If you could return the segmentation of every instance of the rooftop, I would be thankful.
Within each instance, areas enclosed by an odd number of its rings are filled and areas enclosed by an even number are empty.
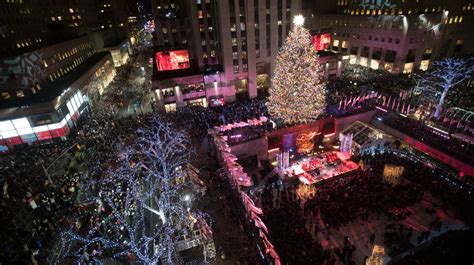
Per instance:
[[[97,63],[105,57],[111,53],[107,52],[100,52],[93,55],[89,58],[83,63],[79,65],[74,69],[70,72],[58,79],[51,81],[48,79],[40,83],[41,89],[38,93],[30,96],[26,96],[22,98],[17,98],[6,100],[0,99],[1,108],[11,108],[25,106],[30,105],[36,103],[43,103],[51,101],[63,93],[65,89],[69,87],[73,83],[82,76],[89,70]]]
[[[350,134],[354,135],[353,136],[353,141],[358,144],[361,145],[369,144],[376,139],[389,138],[391,137],[382,131],[375,128],[365,123],[360,121],[357,121],[352,124],[343,130],[341,133],[345,135]]]

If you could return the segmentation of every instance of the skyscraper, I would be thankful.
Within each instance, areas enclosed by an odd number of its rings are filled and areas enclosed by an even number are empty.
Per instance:
[[[349,63],[370,67],[374,69],[384,69],[390,72],[401,73],[410,73],[418,69],[425,70],[429,67],[431,61],[440,58],[472,53],[473,39],[470,28],[474,6],[466,0],[454,1],[425,1],[387,0],[373,1],[365,0],[361,1],[336,0],[332,1],[313,1],[311,5],[306,6],[305,14],[308,18],[308,26],[315,31],[326,31],[332,34],[331,50],[348,55]],[[322,8],[326,12],[321,12]]]
[[[53,141],[64,138],[75,125],[79,117],[89,109],[89,98],[102,93],[115,75],[115,67],[122,64],[128,59],[127,24],[128,11],[125,0],[77,0],[73,1],[45,0],[10,0],[0,2],[0,152],[7,152],[19,145]]]
[[[164,104],[166,108],[171,110],[186,104],[196,104],[206,105],[210,97],[220,97],[228,101],[233,101],[239,99],[256,97],[259,92],[264,93],[270,84],[270,74],[273,67],[273,62],[291,27],[292,17],[301,12],[301,1],[279,0],[179,0],[175,1],[163,0],[153,0],[152,9],[155,19],[155,42],[158,51],[188,50],[190,65],[194,70],[171,75],[160,71],[155,72],[154,79],[154,87],[159,104]],[[201,92],[194,94],[182,95],[182,91],[192,92],[196,87]],[[177,84],[177,77],[181,78]]]

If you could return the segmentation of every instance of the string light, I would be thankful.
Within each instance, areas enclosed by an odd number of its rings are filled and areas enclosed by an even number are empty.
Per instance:
[[[326,105],[325,100],[326,91],[324,81],[323,83],[324,74],[319,63],[317,54],[311,42],[311,35],[307,29],[302,26],[296,26],[291,31],[276,59],[276,65],[272,80],[272,85],[269,91],[270,94],[267,105],[269,111],[273,118],[280,119],[289,124],[306,123],[316,120],[325,110]],[[304,23],[304,18],[299,16],[295,16],[294,21],[295,25],[300,23]]]
[[[303,26],[305,21],[305,17],[304,19],[303,15],[299,14],[299,15],[294,16],[293,21],[294,25],[297,27]]]
[[[164,260],[171,265],[176,254],[175,245],[181,238],[190,237],[189,232],[196,219],[203,219],[204,214],[191,212],[190,207],[196,197],[191,181],[186,180],[189,159],[192,153],[190,149],[190,140],[184,132],[174,130],[170,125],[156,117],[150,121],[150,126],[137,130],[137,140],[120,154],[116,163],[98,183],[100,188],[99,194],[90,199],[96,202],[97,209],[92,218],[93,222],[87,233],[81,233],[72,228],[61,233],[62,244],[66,254],[74,257],[79,264],[88,263],[92,261],[99,262],[103,259],[101,249],[111,253],[114,258],[123,257],[132,257],[137,261],[144,264],[159,264]],[[98,244],[102,247],[97,248]]]

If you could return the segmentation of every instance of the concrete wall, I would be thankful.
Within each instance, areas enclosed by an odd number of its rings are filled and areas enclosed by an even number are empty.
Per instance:
[[[268,145],[267,137],[264,137],[253,140],[240,144],[231,147],[231,153],[238,157],[246,157],[250,156],[257,155],[258,159],[263,160],[261,159],[266,159],[267,155]]]

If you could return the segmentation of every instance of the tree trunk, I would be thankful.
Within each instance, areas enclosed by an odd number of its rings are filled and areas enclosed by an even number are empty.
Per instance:
[[[435,113],[434,116],[436,118],[438,118],[441,113],[440,113],[444,104],[445,99],[449,90],[450,86],[448,86],[444,88],[443,92],[439,101],[436,107]]]

